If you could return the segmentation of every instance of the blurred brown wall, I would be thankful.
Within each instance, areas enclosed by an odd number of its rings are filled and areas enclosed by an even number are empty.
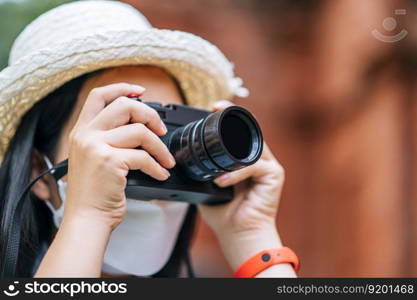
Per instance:
[[[178,0],[174,1],[152,0],[129,0],[150,19],[154,26],[189,31],[199,35],[218,45],[235,64],[237,74],[243,78],[251,93],[249,99],[235,101],[254,112],[260,121],[267,141],[286,170],[286,181],[277,223],[284,242],[298,253],[302,263],[301,276],[417,276],[417,138],[416,39],[412,29],[416,19],[414,8],[406,1],[351,0],[319,1],[266,0],[262,1],[246,0]],[[230,271],[209,229],[200,221],[197,237],[193,247],[193,259],[199,276],[230,276]],[[399,28],[406,27],[410,32],[404,40],[396,43],[382,43],[371,36],[372,29],[384,30],[381,25],[385,17],[392,16],[395,8],[407,8],[407,16],[397,17]]]

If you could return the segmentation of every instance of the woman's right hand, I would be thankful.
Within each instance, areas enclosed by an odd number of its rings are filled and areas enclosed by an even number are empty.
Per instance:
[[[166,129],[157,112],[145,104],[126,98],[131,93],[143,94],[144,87],[122,83],[93,89],[89,94],[69,138],[69,153],[68,186],[63,219],[54,239],[42,261],[35,276],[40,277],[100,277],[105,251],[111,232],[123,219],[126,209],[125,189],[126,183],[126,176],[129,170],[138,169],[158,180],[165,180],[170,175],[166,169],[175,166],[174,159],[159,137],[166,133]]]
[[[138,169],[158,180],[166,180],[169,176],[168,168],[172,168],[175,164],[174,158],[159,137],[165,135],[167,130],[164,124],[155,110],[145,104],[125,97],[131,93],[142,94],[145,89],[140,86],[123,83],[96,88],[90,91],[77,122],[70,134],[69,141],[69,160],[67,200],[65,204],[64,220],[70,218],[78,217],[103,221],[113,229],[122,221],[126,210],[125,188],[127,171]]]

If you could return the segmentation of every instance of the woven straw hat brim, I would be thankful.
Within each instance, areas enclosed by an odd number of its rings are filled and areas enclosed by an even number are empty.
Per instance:
[[[235,80],[232,68],[219,68],[218,66],[226,66],[230,64],[216,47],[195,35],[185,32],[151,28],[145,31],[116,31],[103,34],[97,34],[57,44],[53,46],[33,52],[21,58],[10,66],[0,72],[0,165],[3,159],[9,144],[14,135],[22,117],[35,103],[57,88],[69,81],[83,74],[106,68],[127,65],[149,65],[161,67],[176,78],[186,98],[188,104],[201,108],[207,108],[214,101],[221,99],[230,99],[234,94],[233,85],[239,86],[241,82],[231,83],[231,78]]]

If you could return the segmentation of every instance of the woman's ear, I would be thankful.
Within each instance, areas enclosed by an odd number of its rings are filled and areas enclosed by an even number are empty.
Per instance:
[[[41,154],[35,148],[32,153],[31,164],[32,164],[31,173],[31,180],[33,180],[48,168],[47,167],[45,161]],[[32,191],[39,199],[44,200],[50,200],[51,196],[51,190],[49,185],[46,179],[43,177],[37,181],[32,187]]]

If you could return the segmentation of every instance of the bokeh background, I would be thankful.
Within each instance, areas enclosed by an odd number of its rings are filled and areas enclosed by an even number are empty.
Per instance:
[[[189,31],[199,35],[218,45],[235,64],[237,72],[251,92],[248,99],[236,99],[236,103],[245,106],[255,113],[262,126],[266,140],[286,170],[286,182],[277,220],[277,225],[284,243],[298,252],[302,266],[299,276],[417,276],[417,29],[417,2],[409,0],[209,0],[129,0],[128,2],[142,11],[154,26]],[[5,67],[12,40],[27,23],[43,11],[67,1],[33,0],[0,0],[0,68]],[[231,272],[221,253],[215,237],[200,219],[192,251],[192,257],[198,276],[230,276]],[[394,37],[404,29],[408,35],[396,42],[388,43],[374,38],[373,29],[388,37]],[[402,9],[403,14],[396,14],[395,9]]]

